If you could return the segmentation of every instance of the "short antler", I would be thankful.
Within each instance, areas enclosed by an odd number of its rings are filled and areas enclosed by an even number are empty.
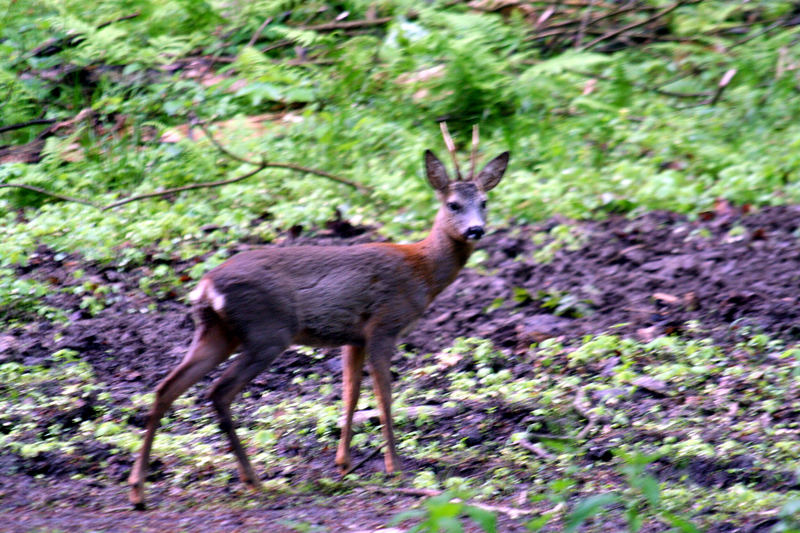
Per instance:
[[[470,161],[471,162],[470,167],[469,180],[473,180],[475,177],[475,173],[477,158],[477,150],[479,142],[479,129],[477,124],[473,125],[472,140],[472,147]]]
[[[450,135],[445,121],[440,122],[440,127],[444,141],[453,162],[455,175],[457,181],[462,181],[463,179],[458,165],[455,146],[451,136]]]

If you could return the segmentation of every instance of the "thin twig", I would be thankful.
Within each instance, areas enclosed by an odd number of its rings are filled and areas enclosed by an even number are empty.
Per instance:
[[[525,449],[531,452],[535,455],[542,459],[553,461],[558,457],[548,452],[539,444],[535,444],[523,438],[517,441],[516,440],[516,444]]]
[[[386,445],[384,441],[380,446],[376,447],[369,453],[357,463],[353,465],[346,471],[341,475],[345,476],[353,472],[362,466],[370,460],[382,450]]]
[[[21,60],[16,62],[15,65],[20,63],[23,60],[42,55],[54,54],[69,46],[73,46],[85,38],[84,34],[76,32],[59,38],[51,38],[33,49],[24,55]],[[99,24],[96,29],[101,29],[115,23],[135,18],[140,16],[141,12],[137,11],[131,14],[122,16]]]
[[[365,19],[366,20],[347,21],[326,23],[315,25],[299,26],[295,27],[302,30],[321,31],[333,31],[341,29],[352,29],[383,25],[392,21],[394,17],[384,17],[369,20]]]
[[[683,93],[666,90],[656,87],[652,87],[635,82],[629,81],[632,86],[639,89],[654,92],[666,96],[678,98],[706,98],[712,96],[713,93],[709,92],[689,93]],[[614,82],[616,79],[612,77],[570,68],[565,68],[564,70],[571,73],[591,78],[596,78],[601,80]]]
[[[759,31],[747,36],[732,44],[728,49],[729,50],[744,44],[760,36],[768,33],[787,22],[787,18],[782,17],[766,27]]]
[[[57,121],[57,119],[36,119],[24,122],[0,127],[0,133],[4,133],[6,132],[24,128],[35,125],[47,124],[51,124]]]
[[[734,76],[737,72],[737,69],[728,69],[719,81],[717,89],[709,103],[709,105],[714,106],[718,101]]]
[[[43,189],[38,187],[25,184],[13,183],[0,183],[0,188],[18,188],[31,191],[36,193],[66,201],[83,204],[100,209],[102,207],[89,200],[64,195]]]
[[[527,434],[529,437],[541,440],[549,440],[566,441],[570,441],[575,440],[575,437],[566,435],[558,435],[546,433],[528,432]]]
[[[251,48],[259,38],[261,34],[268,24],[269,24],[273,21],[273,17],[268,17],[259,27],[254,33],[251,37],[249,41],[246,46]]]
[[[127,197],[99,208],[104,211],[111,209],[130,203],[146,199],[167,196],[175,193],[202,188],[212,188],[230,184],[242,181],[260,172],[267,167],[261,166],[249,172],[238,177],[219,181],[198,183],[139,195]]]
[[[262,168],[284,168],[321,176],[348,186],[355,189],[363,194],[372,194],[372,189],[366,186],[336,175],[320,170],[292,163],[272,162],[267,161],[263,158],[259,161],[255,161],[236,154],[226,148],[216,140],[203,122],[195,119],[193,123],[197,125],[203,132],[212,144],[224,155],[230,158],[243,163],[252,165]]]
[[[641,21],[635,22],[607,33],[595,39],[580,49],[589,49],[602,42],[622,34],[630,30],[650,23],[663,17],[678,8],[686,4],[697,3],[703,0],[680,0],[672,5]]]
[[[526,515],[539,513],[539,510],[531,509],[524,509],[486,504],[467,500],[467,502],[459,498],[453,498],[452,501],[456,502],[460,502],[473,507],[477,507],[485,510],[504,514],[513,519]],[[385,487],[374,486],[373,489],[379,492],[388,493],[394,493],[411,496],[430,497],[434,497],[442,495],[445,491],[433,489],[399,488]]]
[[[591,15],[591,11],[594,4],[595,0],[590,0],[589,5],[585,10],[584,14],[581,18],[579,29],[574,41],[574,45],[576,48],[580,46],[580,44],[583,39],[589,20]]]
[[[575,410],[588,421],[587,425],[580,431],[576,437],[577,440],[582,440],[595,426],[597,422],[597,417],[584,407],[583,403],[585,399],[585,390],[581,387],[577,392],[572,405]]]

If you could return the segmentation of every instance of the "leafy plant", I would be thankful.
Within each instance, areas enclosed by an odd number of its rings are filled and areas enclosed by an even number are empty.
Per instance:
[[[497,529],[497,519],[495,513],[465,502],[467,494],[447,491],[439,495],[426,499],[423,503],[424,509],[412,510],[401,513],[391,521],[392,526],[407,521],[419,521],[416,525],[409,529],[407,533],[459,533],[464,531],[463,524],[463,519],[469,517],[484,533],[495,533]]]

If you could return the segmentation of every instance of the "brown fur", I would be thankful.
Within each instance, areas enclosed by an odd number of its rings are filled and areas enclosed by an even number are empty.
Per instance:
[[[139,509],[144,506],[144,484],[154,433],[164,413],[180,394],[239,348],[241,353],[211,387],[210,397],[218,415],[221,430],[226,433],[238,463],[241,480],[256,489],[260,485],[234,429],[229,406],[234,397],[292,343],[319,346],[343,346],[343,374],[345,409],[345,422],[335,460],[343,472],[349,471],[353,413],[357,404],[363,364],[368,356],[386,442],[385,461],[387,473],[400,470],[391,421],[391,359],[398,336],[418,319],[433,299],[454,280],[473,250],[474,240],[481,237],[485,223],[485,193],[497,184],[504,173],[508,159],[507,153],[493,159],[473,181],[450,182],[442,162],[426,151],[426,174],[441,203],[429,236],[414,244],[369,244],[346,247],[270,247],[238,254],[206,274],[193,292],[196,327],[194,340],[182,362],[159,384],[149,417],[142,449],[129,478],[131,502]]]

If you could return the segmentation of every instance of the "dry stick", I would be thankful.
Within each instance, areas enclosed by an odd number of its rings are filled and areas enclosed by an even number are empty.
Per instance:
[[[728,49],[729,50],[739,46],[748,42],[760,36],[768,33],[787,22],[787,18],[781,18],[759,31],[747,36],[732,44]]]
[[[383,25],[392,21],[394,17],[384,17],[370,20],[362,20],[325,23],[317,25],[303,26],[297,26],[296,29],[318,31],[334,31],[340,29],[351,29],[375,26]]]
[[[100,209],[101,206],[85,199],[64,195],[46,190],[41,188],[29,185],[16,183],[0,183],[0,188],[18,188],[27,190],[51,197],[63,200],[90,206]]]
[[[206,182],[188,185],[129,197],[123,199],[99,208],[104,211],[111,209],[130,203],[146,199],[164,196],[184,191],[202,188],[212,188],[239,182],[252,176],[265,169],[265,166],[259,166],[259,167],[241,176],[234,178],[212,182]]]
[[[84,36],[82,33],[75,33],[59,38],[51,38],[33,49],[25,55],[25,58],[35,57],[43,53],[52,47],[56,48],[54,53],[59,51],[65,47],[73,45],[75,40]],[[139,17],[141,13],[138,11],[131,14],[122,16],[99,24],[96,29],[101,29],[115,23]]]
[[[685,4],[696,3],[703,0],[681,0],[642,21],[636,22],[610,32],[595,39],[581,48],[582,50],[589,49],[602,42],[622,34],[632,29],[645,25],[666,15]]]
[[[722,94],[734,76],[737,72],[737,69],[728,69],[719,81],[717,89],[709,103],[712,106],[716,105]]]
[[[440,123],[440,129],[445,143],[452,160],[457,181],[462,181],[462,176],[458,165],[455,146],[452,138],[449,133],[445,120]]]
[[[578,48],[584,36],[595,0],[590,0],[589,6],[585,8],[585,12],[581,19],[581,20],[578,32],[575,37],[574,43],[574,47]]]
[[[459,498],[453,498],[452,501],[457,502],[461,502],[471,506],[480,508],[485,510],[504,514],[514,519],[520,516],[538,513],[540,511],[533,509],[523,509],[485,504],[471,501],[465,501]],[[411,496],[434,497],[444,494],[444,491],[432,489],[398,488],[383,487],[371,487],[378,492],[401,494]]]
[[[223,154],[230,158],[243,163],[252,165],[263,168],[284,168],[312,174],[327,178],[353,188],[363,194],[370,194],[373,192],[371,188],[327,172],[291,163],[271,162],[267,161],[262,157],[261,161],[254,161],[234,153],[227,149],[218,142],[208,130],[205,124],[198,120],[192,122],[194,122],[203,132],[214,146]]]
[[[251,37],[249,41],[246,46],[248,47],[252,47],[258,39],[265,28],[269,24],[273,21],[273,17],[268,17],[259,27],[254,33]]]
[[[36,119],[24,122],[0,127],[0,133],[3,133],[35,125],[47,124],[51,124],[57,121],[57,119]]]
[[[531,452],[538,457],[550,461],[554,461],[558,457],[546,451],[541,445],[532,443],[526,439],[523,438],[516,442],[516,444],[525,449]]]
[[[366,456],[359,461],[359,462],[352,466],[346,471],[341,475],[345,476],[353,472],[362,466],[370,460],[382,450],[386,445],[384,441],[380,446],[376,447]]]
[[[628,82],[634,87],[666,96],[680,98],[699,98],[712,96],[713,93],[709,92],[691,93],[685,93],[675,92],[645,85],[634,82]],[[617,81],[612,77],[570,68],[565,68],[564,70],[571,73],[591,78],[595,78],[606,81]]]
[[[609,18],[632,11],[640,11],[642,6],[635,6],[627,5],[624,7],[610,11],[588,21],[587,22],[587,27]],[[574,19],[570,19],[565,21],[550,24],[540,29],[545,30],[549,30],[572,26],[579,23],[579,21]],[[531,40],[531,37],[527,38]]]
[[[585,399],[585,389],[579,388],[572,405],[575,410],[588,421],[587,425],[580,431],[576,437],[577,441],[583,439],[595,426],[597,422],[597,417],[591,413],[583,406],[583,402]]]

